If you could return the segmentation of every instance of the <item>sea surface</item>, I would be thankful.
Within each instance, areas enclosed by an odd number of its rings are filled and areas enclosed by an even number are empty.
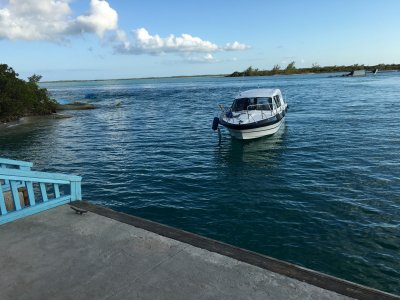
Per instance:
[[[33,161],[35,169],[83,175],[83,196],[85,200],[123,212],[146,218],[372,287],[400,294],[400,71],[355,78],[332,77],[328,74],[241,78],[224,78],[220,77],[49,83],[43,84],[59,102],[87,101],[98,106],[95,110],[69,112],[74,118],[56,120],[47,118],[21,122],[3,127],[0,132],[0,157]],[[289,104],[285,126],[274,136],[251,141],[234,141],[223,128],[221,144],[210,126],[220,103],[228,107],[239,90],[280,87]]]

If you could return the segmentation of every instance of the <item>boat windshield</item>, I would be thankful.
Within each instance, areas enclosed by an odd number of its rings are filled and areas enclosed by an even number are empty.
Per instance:
[[[273,109],[273,105],[272,98],[270,97],[258,97],[254,98],[243,98],[235,99],[232,105],[231,110],[234,112],[246,110],[271,110]]]

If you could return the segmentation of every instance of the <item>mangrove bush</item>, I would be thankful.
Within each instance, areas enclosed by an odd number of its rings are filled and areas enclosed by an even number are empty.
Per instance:
[[[38,84],[42,76],[35,74],[28,78],[28,82],[18,78],[19,74],[6,64],[0,64],[0,120],[3,122],[15,120],[23,116],[32,115],[43,115],[55,112],[56,104],[55,100],[50,99],[48,92],[45,88],[40,88]]]

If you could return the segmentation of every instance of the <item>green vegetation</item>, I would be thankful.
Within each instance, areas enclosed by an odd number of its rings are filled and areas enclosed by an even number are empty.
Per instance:
[[[251,66],[245,70],[241,72],[236,71],[226,77],[258,76],[284,75],[295,74],[324,73],[341,72],[350,72],[354,70],[361,70],[372,71],[378,69],[379,71],[400,70],[400,64],[381,64],[373,66],[368,66],[355,64],[350,66],[327,66],[321,67],[318,63],[313,63],[311,68],[295,68],[295,61],[291,61],[284,70],[279,65],[275,65],[271,70],[265,70],[253,69]]]
[[[57,104],[55,100],[50,99],[47,90],[39,87],[38,83],[42,77],[35,74],[28,78],[28,82],[18,78],[19,75],[10,67],[5,64],[0,64],[0,121],[5,122],[15,120],[23,116],[34,115],[44,115],[54,113]]]

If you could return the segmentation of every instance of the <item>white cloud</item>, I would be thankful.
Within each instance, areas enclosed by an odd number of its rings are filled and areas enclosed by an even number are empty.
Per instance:
[[[0,9],[0,38],[31,40],[46,40],[54,38],[60,38],[59,33],[65,31],[68,25],[65,18],[71,13],[69,5],[67,1],[35,0],[27,0],[23,1],[13,0],[9,0],[4,8]]]
[[[179,36],[170,35],[164,38],[163,38],[158,35],[150,35],[148,31],[144,28],[140,28],[132,31],[133,38],[131,42],[124,31],[117,31],[117,39],[119,43],[116,47],[116,51],[120,53],[131,54],[145,54],[158,55],[168,53],[187,53],[210,52],[217,51],[218,46],[208,41],[203,40],[198,37],[194,37],[189,34],[183,34]]]
[[[116,11],[110,7],[107,1],[103,0],[90,0],[90,13],[74,18],[72,15],[72,11],[69,4],[72,0],[7,0],[0,8],[0,38],[10,39],[59,41],[65,39],[65,36],[86,32],[89,33],[95,33],[101,37],[108,30],[113,30],[117,28],[118,16]]]
[[[77,27],[83,31],[88,32],[94,32],[98,35],[102,37],[107,30],[113,30],[117,29],[118,25],[118,15],[116,11],[109,6],[108,2],[99,0],[91,0],[90,8],[90,12],[89,14],[77,17],[76,22]]]
[[[214,61],[215,60],[213,56],[211,55],[213,54],[208,54],[203,57],[206,61]]]
[[[212,63],[219,62],[212,54],[208,53],[206,55],[198,56],[188,56],[185,60],[191,63]]]
[[[223,48],[209,41],[204,40],[198,37],[195,37],[189,34],[183,34],[179,36],[170,35],[166,37],[161,37],[158,35],[152,35],[144,28],[140,28],[132,31],[131,39],[123,30],[117,30],[115,39],[117,43],[115,49],[117,53],[130,54],[141,54],[160,55],[168,53],[172,53],[181,54],[187,57],[188,54],[201,53],[208,53],[204,56],[193,56],[190,61],[203,62],[207,62],[216,61],[210,52],[223,51],[247,50],[250,46],[236,42],[226,44]]]
[[[224,50],[229,51],[239,51],[248,49],[251,47],[248,45],[242,44],[236,41],[232,43],[227,43],[224,48]]]

